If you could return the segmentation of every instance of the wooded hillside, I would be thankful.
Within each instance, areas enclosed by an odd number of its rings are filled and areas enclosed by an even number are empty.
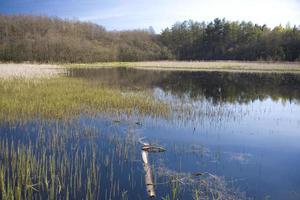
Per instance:
[[[106,31],[104,27],[95,24],[70,20],[64,20],[57,18],[51,18],[39,16],[0,16],[0,61],[17,61],[60,62],[85,62],[108,61],[131,61],[168,59],[171,54],[167,49],[160,44],[156,35],[146,30],[138,30],[115,32],[117,31]]]
[[[170,28],[166,28],[160,35],[148,30],[112,31],[108,31],[102,26],[91,23],[72,20],[65,20],[40,16],[8,16],[0,15],[0,60],[19,62],[26,61],[49,62],[89,62],[112,61],[134,61],[175,59],[182,60],[269,60],[292,61],[300,60],[300,31],[298,27],[282,26],[278,26],[272,29],[269,28],[265,25],[261,26],[250,22],[233,22],[217,19],[210,23],[187,21],[175,24]]]

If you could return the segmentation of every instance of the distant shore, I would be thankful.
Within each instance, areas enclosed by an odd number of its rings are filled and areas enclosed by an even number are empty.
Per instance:
[[[11,78],[15,77],[32,78],[36,78],[51,77],[56,76],[64,72],[66,68],[74,67],[79,68],[108,68],[123,67],[139,69],[154,70],[184,71],[204,71],[227,72],[252,73],[300,73],[300,62],[259,62],[227,61],[155,61],[145,61],[143,62],[110,62],[88,63],[80,63],[58,64],[60,63],[52,64],[24,63],[0,63],[0,78]]]
[[[110,62],[88,63],[84,63],[64,64],[61,66],[70,67],[80,67],[84,68],[87,67],[123,67],[143,69],[154,70],[168,70],[175,71],[173,70],[190,71],[208,71],[231,72],[248,72],[277,73],[300,73],[300,62],[269,62],[261,61],[263,62],[253,61],[144,61],[142,62]]]

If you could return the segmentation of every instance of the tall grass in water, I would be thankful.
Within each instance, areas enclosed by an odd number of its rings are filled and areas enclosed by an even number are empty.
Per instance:
[[[137,148],[132,145],[130,138],[120,138],[114,134],[104,135],[90,128],[78,126],[70,120],[66,120],[83,114],[94,115],[100,113],[149,115],[163,117],[169,116],[172,108],[166,101],[156,99],[146,92],[131,92],[108,88],[93,82],[70,78],[56,78],[44,80],[24,80],[20,79],[0,81],[0,126],[6,121],[11,122],[41,119],[46,121],[39,122],[39,128],[31,131],[31,126],[27,124],[21,129],[22,133],[17,137],[5,133],[0,136],[0,199],[125,199],[129,196],[135,196],[130,193],[139,187],[142,177],[136,170],[137,163],[128,164],[127,160],[136,160],[135,156]],[[170,192],[169,197],[177,200],[184,189],[174,182],[167,186]],[[179,105],[176,110],[184,115],[190,115],[193,110]],[[54,122],[53,127],[48,127],[55,119],[62,119],[60,123]],[[206,116],[213,112],[207,111]],[[15,127],[9,125],[10,130]],[[140,198],[144,195],[139,192]],[[33,132],[37,134],[29,135]],[[124,186],[124,177],[126,181]]]
[[[135,114],[168,117],[170,110],[169,106],[165,102],[156,100],[148,92],[126,92],[116,89],[111,89],[95,83],[79,79],[67,78],[52,78],[54,79],[30,80],[17,79],[11,80],[0,80],[0,120],[10,121],[13,120],[41,118],[52,119],[66,119],[86,113],[89,114],[96,114],[100,112],[118,114]]]
[[[130,159],[136,159],[135,152],[124,151],[124,149],[134,149],[135,143],[129,143],[114,132],[110,134],[103,134],[95,129],[91,128],[82,128],[74,124],[72,125],[60,124],[55,122],[53,125],[41,124],[29,130],[20,133],[12,131],[7,134],[2,134],[0,142],[0,199],[90,199],[126,199],[126,192],[120,188],[125,188],[132,190],[137,184],[134,176],[135,170],[131,169],[136,166],[137,163],[127,162],[125,158]],[[125,187],[124,184],[124,176],[119,176],[126,173],[131,182]]]
[[[126,128],[111,123],[101,128],[91,125],[84,126],[77,120],[72,121],[39,121],[13,126],[0,127],[3,132],[0,136],[0,199],[144,199],[147,195],[144,185],[141,161],[133,162],[140,158],[140,147],[136,138],[138,134],[133,128],[140,127],[134,123]],[[195,180],[190,174],[177,172],[162,166],[152,168],[155,174],[157,186],[161,192],[159,196],[167,195],[165,199],[183,199],[192,195],[209,199],[217,199],[222,195],[226,197],[236,197],[228,194],[228,190],[223,180],[215,176],[197,176]],[[176,153],[172,148],[171,152]]]

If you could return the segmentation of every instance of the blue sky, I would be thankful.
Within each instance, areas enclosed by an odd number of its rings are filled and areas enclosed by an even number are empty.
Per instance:
[[[105,26],[109,30],[116,30],[140,28],[147,28],[152,25],[157,32],[166,27],[169,27],[176,22],[190,19],[200,21],[210,21],[217,17],[222,18],[224,17],[229,20],[240,21],[245,20],[260,24],[266,24],[271,27],[280,24],[284,25],[289,22],[292,25],[300,25],[300,0],[0,0],[0,13],[5,14],[31,14],[38,15],[57,16],[63,18],[75,19],[89,21]]]

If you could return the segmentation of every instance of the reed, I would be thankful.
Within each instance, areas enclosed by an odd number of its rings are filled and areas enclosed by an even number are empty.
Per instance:
[[[126,190],[120,190],[120,185],[121,179],[118,172],[120,168],[132,169],[137,163],[126,162],[125,157],[124,149],[133,144],[125,142],[120,133],[102,134],[98,130],[90,128],[81,128],[74,123],[70,124],[56,122],[50,125],[34,125],[32,129],[20,133],[25,136],[21,141],[16,139],[21,136],[12,130],[8,135],[0,135],[0,199],[128,199],[127,190],[134,189],[129,185]],[[132,177],[136,170],[127,170],[128,175]],[[133,159],[134,154],[127,154],[128,159]],[[76,143],[78,144],[76,149],[71,147]],[[131,182],[135,182],[135,178],[131,178]],[[125,188],[124,183],[122,183],[122,188]],[[87,134],[87,131],[92,132],[92,137],[91,133]],[[105,187],[100,186],[104,183]],[[108,161],[104,164],[106,158]]]
[[[141,129],[143,117],[168,118],[172,117],[175,123],[185,119],[205,117],[217,120],[222,116],[230,118],[232,114],[216,106],[212,107],[207,104],[194,105],[181,99],[170,104],[165,100],[156,99],[149,91],[133,91],[110,88],[99,83],[77,78],[58,77],[49,79],[20,79],[22,78],[0,80],[0,130],[6,130],[0,136],[0,199],[129,199],[133,197],[137,199],[143,199],[143,176],[138,167],[141,163],[130,162],[140,157],[140,150],[135,129]],[[227,190],[222,180],[216,179],[209,179],[197,180],[186,178],[186,175],[165,170],[162,178],[168,180],[169,184],[158,186],[163,188],[165,199],[182,199],[187,192],[190,196],[195,190],[195,197],[219,198],[221,194],[226,194]],[[112,116],[115,120],[107,127],[101,128],[85,124],[80,120],[85,119],[89,121],[102,114]],[[175,180],[186,181],[188,189]],[[129,120],[125,122],[119,118],[125,115]],[[180,148],[174,147],[174,152],[178,151],[181,152]],[[142,190],[135,193],[138,188]],[[196,147],[193,151],[199,151]],[[161,178],[159,174],[155,177]],[[158,171],[153,167],[153,171]]]
[[[67,119],[76,117],[83,114],[94,115],[101,113],[107,113],[116,115],[120,115],[124,114],[129,115],[136,114],[144,116],[146,115],[167,117],[170,113],[170,108],[166,102],[156,100],[150,93],[144,92],[138,92],[122,91],[118,89],[112,89],[104,86],[80,79],[60,77],[62,78],[57,78],[37,80],[14,79],[12,80],[0,80],[0,120],[5,121],[10,121],[24,119],[34,119],[38,118],[53,119]]]

